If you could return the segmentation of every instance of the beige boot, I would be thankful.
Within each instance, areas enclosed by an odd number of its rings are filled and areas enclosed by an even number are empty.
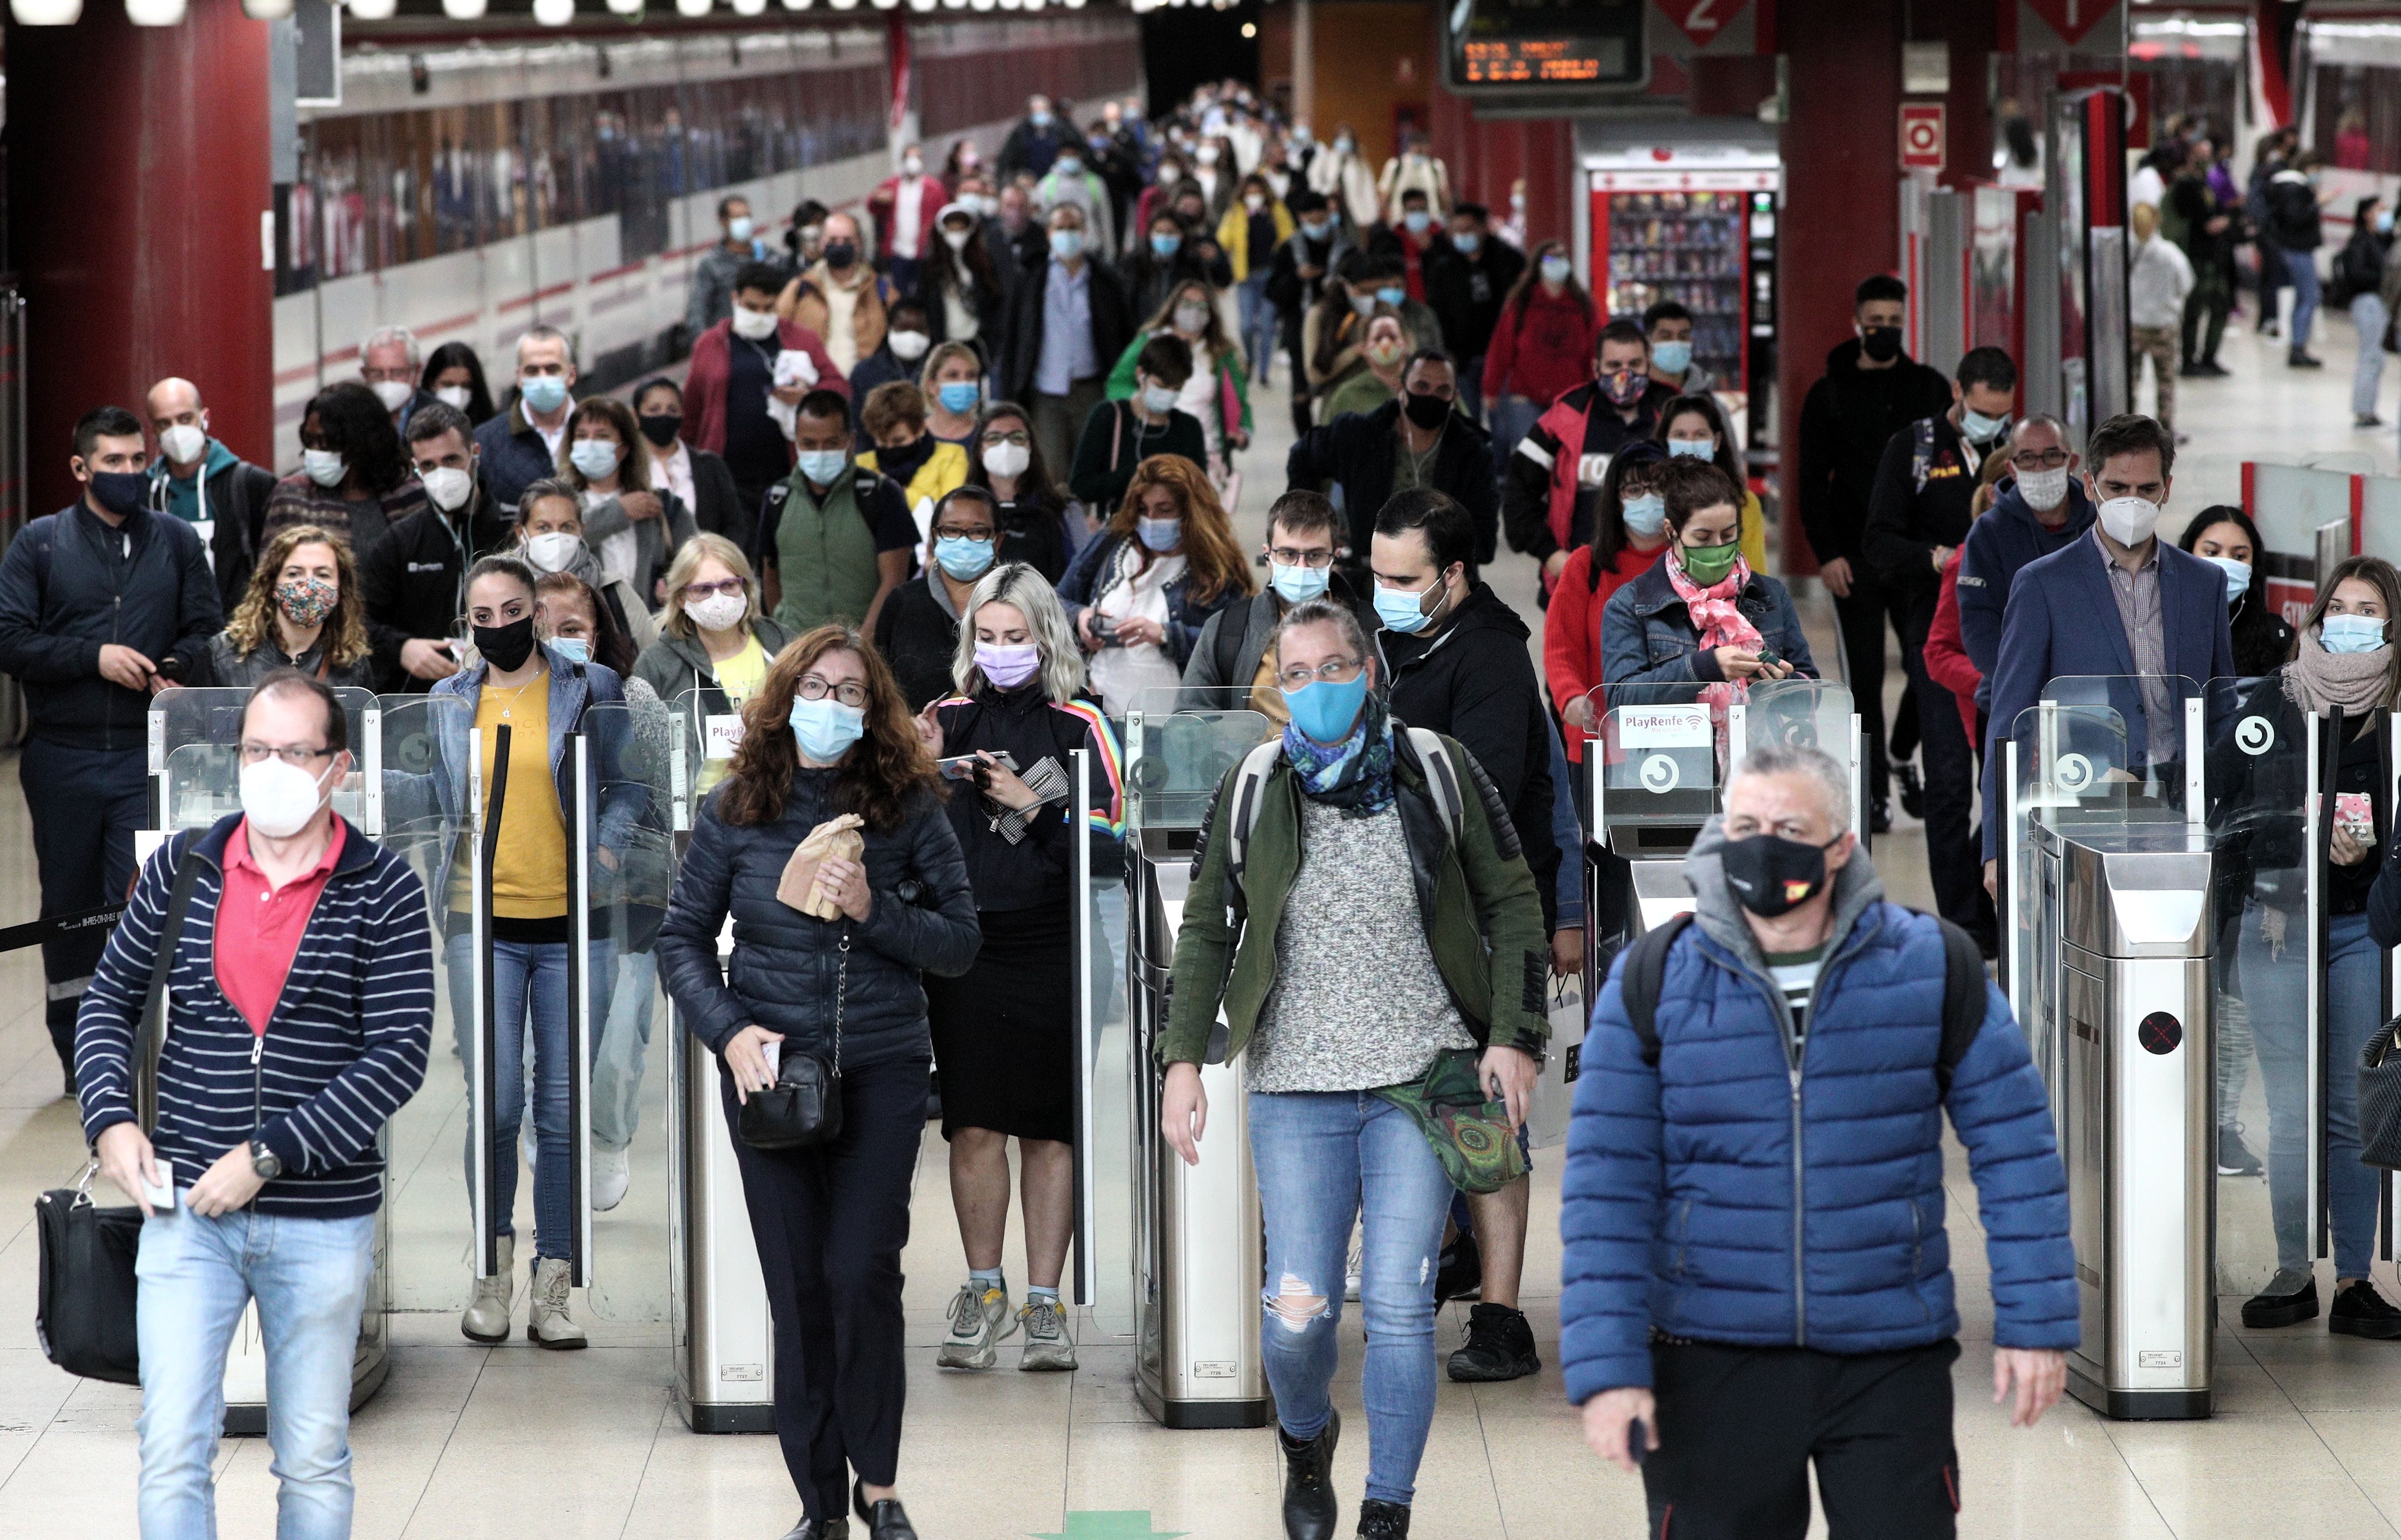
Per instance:
[[[580,1349],[587,1346],[587,1333],[568,1315],[571,1271],[569,1260],[563,1258],[537,1258],[533,1265],[528,1337],[539,1346],[548,1349]]]
[[[461,1315],[460,1327],[466,1338],[487,1344],[505,1341],[510,1334],[513,1288],[513,1236],[504,1235],[497,1238],[497,1275],[475,1280],[473,1298]]]

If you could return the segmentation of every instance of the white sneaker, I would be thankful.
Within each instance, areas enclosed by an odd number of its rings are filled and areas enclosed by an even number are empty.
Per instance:
[[[1360,1301],[1363,1274],[1364,1236],[1360,1230],[1354,1228],[1348,1248],[1345,1272],[1345,1301],[1355,1303]]]
[[[468,1339],[491,1344],[507,1341],[510,1331],[513,1286],[513,1236],[503,1235],[497,1238],[497,1275],[475,1280],[474,1294],[461,1316],[460,1328]]]
[[[1005,1288],[981,1289],[972,1279],[955,1295],[950,1310],[951,1330],[937,1354],[938,1367],[967,1369],[988,1369],[996,1364],[996,1343],[1016,1331],[1018,1323],[1010,1312]]]
[[[1064,1308],[1054,1299],[1047,1298],[1029,1303],[1018,1313],[1027,1337],[1020,1364],[1021,1371],[1073,1371],[1078,1367],[1074,1346],[1064,1331]]]
[[[587,1333],[569,1317],[568,1311],[572,1266],[567,1258],[537,1258],[533,1265],[528,1337],[542,1349],[582,1349],[588,1344]]]
[[[597,1212],[611,1211],[622,1202],[628,1189],[630,1178],[628,1151],[623,1148],[611,1149],[596,1143],[591,1150],[591,1206]]]

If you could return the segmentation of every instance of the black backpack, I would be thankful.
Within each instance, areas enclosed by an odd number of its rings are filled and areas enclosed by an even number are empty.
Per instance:
[[[1964,929],[1938,916],[1945,949],[1946,973],[1942,1033],[1936,1068],[1938,1086],[1946,1096],[1954,1069],[1972,1045],[1984,1019],[1986,976],[1980,946]],[[1694,916],[1687,911],[1640,937],[1627,948],[1620,982],[1627,1018],[1640,1044],[1644,1065],[1656,1067],[1661,1053],[1655,1017],[1668,951]]]

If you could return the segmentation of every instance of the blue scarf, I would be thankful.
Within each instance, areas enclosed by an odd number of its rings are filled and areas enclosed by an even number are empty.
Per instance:
[[[1370,693],[1358,723],[1340,745],[1321,745],[1287,722],[1283,739],[1285,755],[1299,778],[1304,794],[1317,802],[1343,809],[1347,817],[1372,817],[1391,806],[1394,800],[1393,733],[1385,706]]]

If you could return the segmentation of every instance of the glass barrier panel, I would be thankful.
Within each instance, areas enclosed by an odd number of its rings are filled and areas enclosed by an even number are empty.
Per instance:
[[[1253,748],[1280,733],[1281,726],[1252,707],[1247,686],[1150,690],[1136,699],[1125,718],[1126,813],[1129,824],[1156,829],[1200,827],[1224,776]]]
[[[2126,814],[2137,817],[2182,816],[2186,796],[2185,763],[2188,749],[2187,702],[2203,697],[2202,688],[2189,678],[2174,675],[2152,676],[2060,676],[2044,686],[2042,699],[2079,709],[2112,712],[2124,729],[2125,746],[2119,763]]]
[[[1600,827],[1698,827],[1717,810],[1720,754],[1726,729],[1725,714],[1720,706],[1698,699],[1696,691],[1685,692],[1688,698],[1630,704],[1626,686],[1610,690],[1610,706],[1599,721],[1601,804],[1594,820]]]

